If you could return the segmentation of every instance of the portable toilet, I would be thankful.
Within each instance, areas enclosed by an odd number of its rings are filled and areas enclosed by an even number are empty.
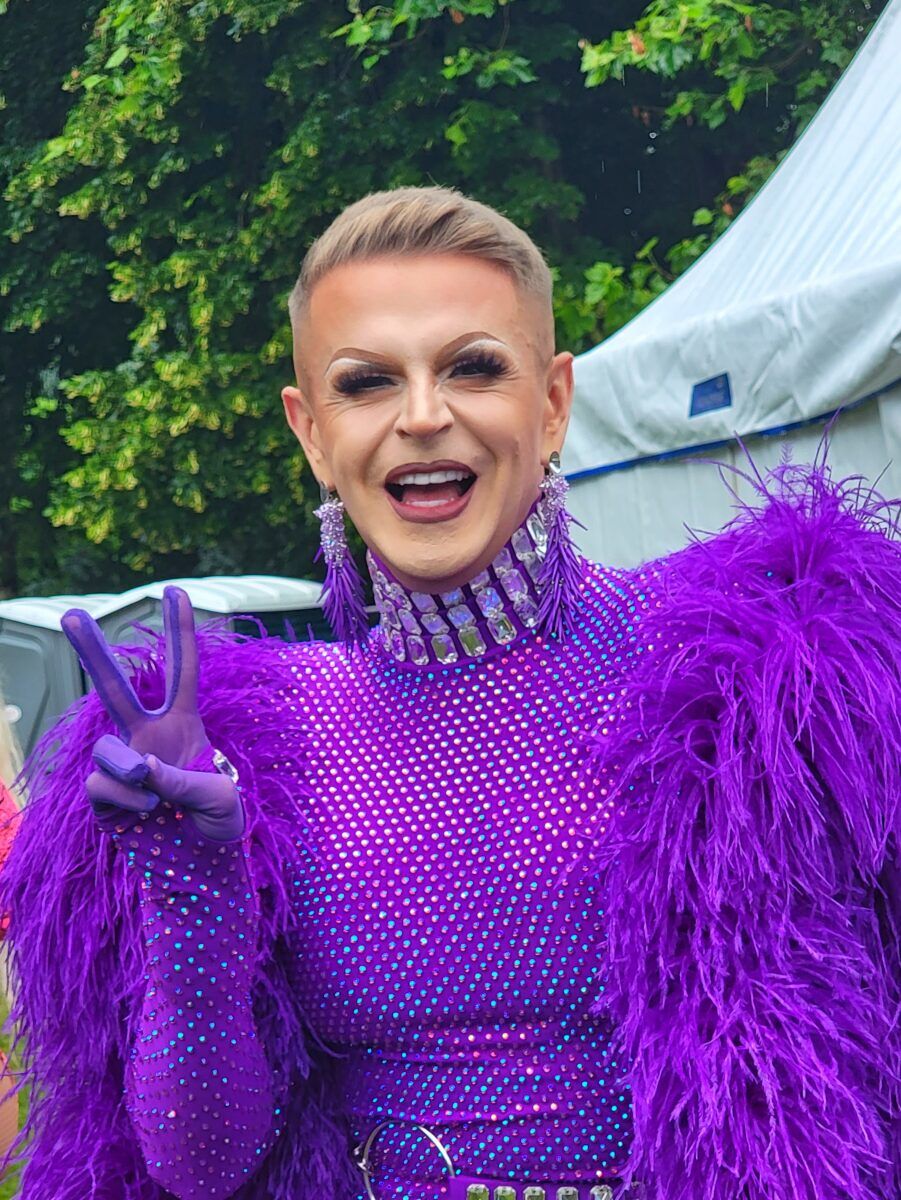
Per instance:
[[[91,684],[61,629],[60,619],[69,608],[82,607],[95,618],[110,645],[135,645],[146,639],[139,626],[158,631],[162,629],[162,594],[168,584],[181,585],[191,598],[198,624],[221,618],[234,631],[256,635],[261,625],[267,633],[290,641],[331,637],[320,607],[322,585],[311,580],[255,575],[160,581],[117,594],[70,595],[0,601],[0,677],[7,701],[22,712],[15,731],[26,755],[64,710],[89,690]]]
[[[309,636],[326,640],[331,636],[320,606],[322,585],[311,580],[265,575],[247,575],[172,579],[137,587],[118,596],[116,605],[96,618],[110,644],[134,643],[141,640],[140,632],[131,628],[136,622],[157,631],[162,629],[162,595],[167,586],[175,585],[184,589],[190,597],[198,626],[210,620],[225,618],[228,627],[236,631],[253,634],[258,631],[257,621],[263,626],[268,634],[290,640],[306,640]]]
[[[0,601],[0,678],[6,701],[22,713],[15,725],[15,733],[24,751],[29,753],[42,732],[52,724],[56,717],[85,692],[86,686],[80,664],[60,629],[60,618],[71,607],[81,607],[97,618],[117,597],[113,594],[93,594],[80,596],[28,597]]]

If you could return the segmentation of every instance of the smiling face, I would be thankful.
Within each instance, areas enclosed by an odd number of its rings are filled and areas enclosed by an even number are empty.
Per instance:
[[[299,323],[295,362],[299,386],[285,388],[282,395],[288,422],[301,443],[318,480],[336,489],[364,541],[407,587],[434,592],[460,586],[489,564],[522,521],[535,500],[548,456],[562,446],[572,395],[572,355],[553,353],[550,317],[538,300],[522,293],[505,269],[466,254],[376,257],[335,267],[315,284]]]

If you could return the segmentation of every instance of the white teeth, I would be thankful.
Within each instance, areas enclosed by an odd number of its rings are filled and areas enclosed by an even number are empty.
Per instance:
[[[459,470],[441,470],[429,472],[409,472],[395,479],[393,483],[400,486],[413,485],[422,485],[443,483],[453,481],[463,481],[469,477],[469,473]]]

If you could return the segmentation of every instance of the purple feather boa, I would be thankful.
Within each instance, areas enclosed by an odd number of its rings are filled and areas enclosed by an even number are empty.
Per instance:
[[[95,738],[113,729],[94,693],[75,706],[42,741],[26,768],[31,794],[0,882],[0,904],[12,914],[8,938],[17,1000],[14,1014],[31,1097],[29,1121],[16,1150],[25,1160],[21,1200],[161,1200],[165,1194],[148,1177],[123,1101],[124,1067],[144,988],[143,953],[134,885],[109,840],[96,827],[83,790]],[[253,992],[259,1030],[285,1100],[284,1130],[256,1176],[235,1193],[236,1200],[317,1200],[333,1194],[348,1158],[346,1135],[330,1115],[329,1059],[314,1046],[292,985],[290,866],[303,829],[301,769],[305,734],[288,700],[275,702],[293,684],[281,641],[238,638],[209,626],[199,637],[201,713],[211,739],[239,769],[249,818],[252,874],[262,902],[261,959]],[[164,683],[158,644],[131,649],[137,694],[151,708],[161,703]]]
[[[898,1137],[901,1126],[899,793],[901,789],[901,547],[894,540],[897,510],[853,480],[834,484],[825,468],[784,465],[759,486],[764,506],[744,509],[723,533],[655,564],[657,597],[642,625],[645,652],[627,688],[626,705],[614,745],[599,738],[594,752],[619,758],[616,820],[597,850],[606,875],[607,975],[597,1009],[614,1017],[630,1072],[636,1123],[629,1176],[643,1182],[648,1200],[826,1200],[892,1200],[901,1195]]]
[[[900,1117],[898,792],[901,775],[901,553],[887,538],[887,510],[854,484],[832,485],[824,471],[784,467],[771,481],[762,510],[745,510],[726,532],[656,565],[655,603],[643,621],[645,651],[629,681],[622,720],[594,748],[619,764],[618,819],[596,849],[606,870],[607,974],[597,1007],[615,1018],[631,1073],[636,1129],[630,1170],[654,1200],[791,1200],[894,1200],[901,1192],[896,1176]],[[144,984],[137,904],[122,864],[95,826],[82,790],[94,739],[111,728],[94,695],[78,705],[42,743],[29,765],[32,795],[0,884],[0,902],[13,914],[9,933],[28,1080],[33,1090],[22,1200],[164,1200],[145,1172],[122,1100],[123,1067]],[[201,638],[201,710],[211,737],[240,770],[251,822],[252,872],[263,899],[264,927],[255,1002],[260,1031],[286,1096],[283,1133],[257,1175],[235,1194],[237,1200],[334,1200],[359,1194],[334,1102],[330,1059],[314,1045],[292,983],[291,867],[302,830],[304,732],[291,706],[292,674],[280,642],[237,639],[210,629]],[[163,694],[158,648],[135,651],[138,693],[152,706]]]

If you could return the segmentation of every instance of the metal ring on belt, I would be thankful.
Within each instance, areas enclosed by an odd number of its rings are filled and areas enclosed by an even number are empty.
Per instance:
[[[379,1200],[372,1186],[370,1153],[379,1135],[389,1126],[398,1124],[410,1127],[409,1123],[393,1119],[387,1119],[374,1126],[365,1139],[353,1149],[353,1157],[363,1176],[367,1197],[371,1200]],[[421,1132],[438,1151],[448,1169],[448,1177],[454,1177],[457,1173],[449,1152],[435,1133],[422,1124],[415,1123],[412,1128]]]

